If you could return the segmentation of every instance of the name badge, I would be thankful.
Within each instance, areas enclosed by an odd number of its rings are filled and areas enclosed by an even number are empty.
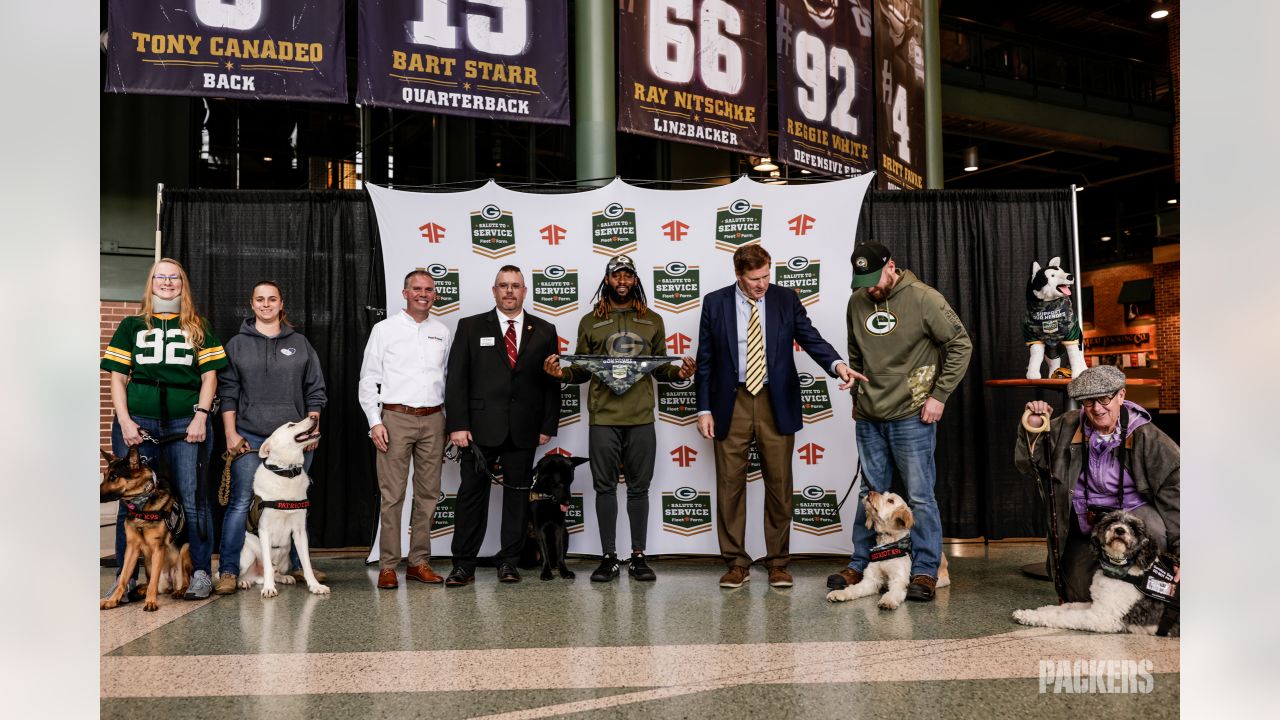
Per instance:
[[[493,337],[481,337],[480,340],[480,347],[491,347],[495,346],[496,339]]]

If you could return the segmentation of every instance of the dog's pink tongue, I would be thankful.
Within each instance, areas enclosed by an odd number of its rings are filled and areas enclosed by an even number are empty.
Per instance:
[[[1062,285],[1057,287],[1061,294],[1065,296],[1070,296],[1072,293],[1070,286]]]
[[[568,504],[561,504],[560,507],[561,511],[567,513],[568,508]]]

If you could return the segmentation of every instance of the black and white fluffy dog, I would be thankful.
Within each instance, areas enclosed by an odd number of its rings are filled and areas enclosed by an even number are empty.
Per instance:
[[[1173,580],[1177,562],[1168,556],[1160,556],[1141,519],[1124,511],[1113,511],[1103,516],[1093,530],[1091,541],[1100,564],[1090,588],[1092,602],[1067,603],[1013,612],[1016,622],[1027,625],[1108,633],[1162,634],[1177,637],[1181,633],[1178,616],[1179,584]]]
[[[1029,350],[1029,361],[1026,372],[1027,379],[1041,379],[1041,365],[1047,358],[1050,377],[1060,368],[1062,355],[1066,353],[1072,377],[1087,368],[1081,344],[1082,334],[1071,298],[1074,276],[1060,267],[1060,257],[1053,257],[1045,267],[1034,261],[1026,291],[1026,310],[1023,321],[1023,336]]]

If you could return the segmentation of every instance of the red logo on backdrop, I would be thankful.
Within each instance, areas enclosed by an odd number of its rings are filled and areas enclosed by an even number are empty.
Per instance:
[[[792,233],[798,236],[804,236],[814,226],[815,218],[803,213],[788,220],[788,226]]]
[[[555,224],[551,224],[540,229],[539,231],[543,240],[552,245],[558,245],[566,238],[566,229]]]
[[[567,353],[569,346],[569,341],[563,337],[558,336],[558,353],[563,354]]]
[[[430,244],[437,244],[445,238],[446,228],[433,222],[429,222],[420,226],[421,236],[427,239]]]
[[[685,444],[673,450],[669,453],[672,457],[672,461],[678,464],[680,467],[685,468],[695,462],[698,452]]]
[[[692,339],[688,336],[678,332],[671,335],[666,338],[666,344],[669,352],[674,355],[683,355],[689,348]]]
[[[823,457],[825,449],[823,446],[811,442],[801,447],[797,451],[803,461],[808,465],[812,465],[818,463]]]
[[[557,447],[546,452],[545,456],[557,455],[568,456],[572,456],[571,452],[563,448]]]
[[[682,241],[688,233],[689,225],[679,220],[672,220],[662,225],[663,233],[670,241]]]

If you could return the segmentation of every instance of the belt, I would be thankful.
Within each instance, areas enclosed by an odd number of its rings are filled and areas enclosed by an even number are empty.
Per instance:
[[[415,416],[428,416],[442,411],[443,406],[439,405],[431,407],[414,407],[391,403],[382,403],[382,409],[390,411]]]

